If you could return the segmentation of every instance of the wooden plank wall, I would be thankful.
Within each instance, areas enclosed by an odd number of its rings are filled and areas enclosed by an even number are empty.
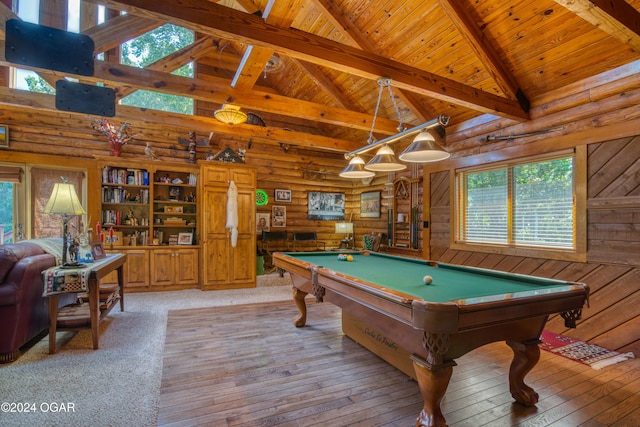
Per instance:
[[[431,192],[431,259],[439,261],[587,283],[591,289],[589,307],[583,311],[583,318],[576,329],[568,330],[559,316],[552,317],[548,325],[549,329],[615,350],[640,354],[640,290],[640,179],[640,136],[588,145],[587,262],[582,263],[454,250],[449,249],[450,239],[451,207],[450,171],[443,171],[430,174]]]

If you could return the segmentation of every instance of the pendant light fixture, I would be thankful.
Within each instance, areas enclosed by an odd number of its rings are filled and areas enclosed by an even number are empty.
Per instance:
[[[450,154],[440,147],[436,142],[433,136],[427,130],[422,130],[415,138],[411,145],[399,156],[400,160],[407,162],[422,163],[444,160],[450,157]]]
[[[445,127],[449,121],[449,116],[443,115],[407,130],[404,128],[391,87],[391,78],[381,78],[377,81],[380,88],[367,146],[357,149],[345,154],[345,158],[350,161],[346,168],[338,175],[342,177],[357,179],[372,178],[376,172],[387,172],[400,171],[406,169],[406,165],[397,160],[390,144],[409,136],[419,134],[408,148],[400,155],[400,160],[408,162],[427,162],[443,160],[451,156],[437,144],[434,139],[426,130],[439,126]],[[399,120],[398,133],[378,141],[374,139],[373,134],[384,86],[387,87]],[[379,148],[375,156],[365,165],[359,154],[370,151],[379,146]]]
[[[240,107],[235,105],[229,104],[223,104],[221,109],[214,111],[214,117],[218,120],[224,123],[231,125],[239,124],[243,123],[247,121],[247,116],[244,112],[240,111]]]
[[[369,178],[375,176],[375,172],[364,169],[365,162],[359,155],[355,155],[350,161],[346,168],[339,174],[340,177],[347,178],[361,179],[365,178]]]

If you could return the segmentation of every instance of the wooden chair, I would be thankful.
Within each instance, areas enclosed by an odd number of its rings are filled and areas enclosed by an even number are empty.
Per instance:
[[[262,234],[262,240],[260,241],[261,249],[264,252],[270,255],[272,252],[277,251],[288,250],[289,248],[288,232],[286,231],[271,232],[263,231]]]
[[[313,251],[326,250],[326,244],[322,241],[318,241],[316,232],[298,232],[294,231],[293,234],[292,249],[295,251]]]

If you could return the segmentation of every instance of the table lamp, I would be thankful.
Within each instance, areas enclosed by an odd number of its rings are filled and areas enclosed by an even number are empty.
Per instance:
[[[63,238],[62,261],[62,267],[81,267],[82,263],[74,262],[71,263],[67,262],[68,240],[68,222],[71,215],[81,215],[86,213],[81,204],[78,198],[75,188],[72,184],[68,183],[66,177],[61,177],[63,182],[59,183],[55,183],[50,197],[43,211],[45,214],[61,214],[63,219]]]
[[[348,248],[351,240],[350,234],[353,233],[353,223],[341,222],[337,222],[335,225],[335,233],[345,233],[345,238],[340,241],[340,247],[344,246]]]

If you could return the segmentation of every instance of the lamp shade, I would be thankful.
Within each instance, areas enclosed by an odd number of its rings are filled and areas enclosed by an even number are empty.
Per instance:
[[[63,183],[55,183],[50,197],[43,211],[44,213],[49,214],[81,215],[86,213],[79,200],[74,185],[63,181]]]
[[[214,111],[214,117],[221,122],[226,123],[230,125],[239,124],[243,123],[247,121],[247,116],[244,112],[240,111],[240,108],[241,107],[229,104],[223,104],[222,109]]]
[[[365,165],[365,169],[372,171],[376,171],[387,172],[404,170],[408,167],[397,160],[393,151],[388,145],[384,144],[377,152],[375,156]]]
[[[353,232],[353,223],[341,222],[337,222],[335,225],[335,232],[337,233],[341,233],[348,234]]]
[[[449,158],[450,154],[437,144],[431,134],[423,130],[417,135],[412,143],[399,157],[402,161],[418,163],[425,162],[431,162],[443,160]]]
[[[369,171],[364,168],[365,164],[364,160],[359,156],[355,155],[350,161],[347,166],[339,175],[340,177],[347,178],[352,178],[356,179],[367,178],[375,176],[375,172]]]

